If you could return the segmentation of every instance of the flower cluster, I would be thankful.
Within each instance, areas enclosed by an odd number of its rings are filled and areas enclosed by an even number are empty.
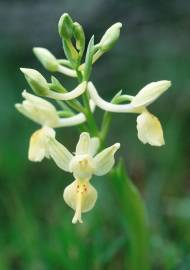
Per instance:
[[[93,208],[97,197],[97,193],[94,187],[89,182],[93,175],[103,175],[108,173],[114,165],[114,155],[121,145],[118,142],[103,150],[102,148],[105,143],[105,139],[106,133],[109,127],[108,115],[111,113],[137,113],[137,127],[138,137],[144,144],[148,143],[154,146],[160,146],[164,144],[164,139],[162,127],[158,118],[148,111],[147,107],[152,103],[170,87],[170,81],[164,80],[150,83],[144,87],[134,96],[124,94],[120,92],[109,102],[102,99],[90,79],[93,64],[114,46],[119,37],[122,24],[118,22],[111,26],[104,34],[100,41],[96,45],[94,42],[94,36],[90,39],[84,56],[86,40],[82,26],[77,22],[73,22],[72,18],[67,14],[63,14],[60,19],[58,25],[58,29],[66,57],[66,59],[58,59],[47,49],[38,47],[33,49],[34,54],[46,70],[53,73],[59,73],[78,80],[75,88],[69,91],[55,76],[51,76],[51,80],[48,82],[41,73],[36,70],[28,68],[21,68],[21,71],[24,75],[29,85],[36,95],[31,94],[24,90],[22,94],[24,101],[15,105],[18,111],[42,127],[33,133],[30,140],[28,155],[29,160],[36,162],[42,161],[45,157],[53,159],[57,166],[64,171],[72,173],[75,179],[65,190],[63,196],[66,203],[75,210],[75,214],[73,218],[73,223],[82,222],[81,213],[86,212]],[[79,141],[76,147],[75,155],[68,151],[66,147],[56,140],[55,129],[69,126],[79,126],[82,131]],[[105,111],[103,121],[102,129],[99,129],[95,120],[94,114],[96,106]],[[51,99],[55,104],[51,103],[44,98]],[[100,150],[99,154],[96,153]]]

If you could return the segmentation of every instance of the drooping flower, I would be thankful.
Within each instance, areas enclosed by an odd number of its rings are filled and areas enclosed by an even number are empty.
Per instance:
[[[15,106],[19,112],[38,124],[41,125],[41,129],[38,130],[32,134],[30,141],[28,155],[29,160],[37,162],[42,160],[45,157],[49,157],[48,150],[48,142],[50,137],[55,137],[55,132],[52,128],[71,126],[78,125],[86,121],[86,117],[83,113],[79,113],[73,116],[65,118],[59,118],[55,107],[49,102],[41,98],[31,94],[23,90],[22,96],[26,99],[20,104],[15,104]],[[93,102],[91,102],[91,110],[94,111],[95,107]]]
[[[92,209],[96,201],[97,197],[97,192],[93,186],[89,182],[93,175],[101,176],[107,174],[112,168],[115,162],[114,155],[119,148],[121,144],[117,143],[101,151],[100,153],[96,154],[99,147],[99,138],[90,138],[90,136],[87,132],[83,132],[80,136],[78,143],[77,143],[75,155],[71,153],[60,143],[56,139],[52,138],[49,141],[49,154],[55,162],[57,166],[65,171],[72,173],[75,179],[70,185],[65,188],[63,195],[65,201],[75,212],[72,223],[82,222],[81,214],[88,211]]]
[[[163,131],[159,119],[149,112],[146,107],[153,102],[171,86],[171,81],[162,80],[164,81],[153,82],[147,85],[142,89],[138,92],[136,96],[130,96],[130,103],[126,104],[115,104],[108,102],[104,100],[99,96],[97,91],[94,85],[90,81],[88,84],[88,91],[91,98],[97,106],[106,111],[114,112],[119,113],[136,113],[140,115],[137,118],[137,126],[138,136],[139,140],[143,142],[144,144],[148,143],[154,146],[162,146],[164,143]]]
[[[144,112],[140,114],[137,118],[137,125],[138,137],[144,144],[148,143],[151,145],[156,146],[160,146],[165,144],[164,140],[162,127],[158,118],[146,110]]]
[[[55,132],[53,129],[46,126],[45,126],[38,130],[33,133],[30,139],[28,155],[29,160],[36,162],[38,162],[42,161],[44,157],[49,158],[49,148],[48,143],[50,138],[55,138]]]

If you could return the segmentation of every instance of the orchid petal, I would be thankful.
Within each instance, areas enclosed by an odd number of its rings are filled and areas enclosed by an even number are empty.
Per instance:
[[[91,137],[90,145],[89,154],[92,156],[94,156],[97,152],[100,146],[100,141],[98,137],[93,137],[92,139]]]
[[[118,143],[115,144],[105,149],[95,156],[93,160],[94,162],[95,171],[94,174],[98,176],[101,176],[109,172],[112,168],[115,162],[114,155],[119,148],[120,148],[120,144]]]
[[[85,132],[81,133],[81,134],[79,138],[79,140],[76,147],[76,155],[81,155],[90,153],[89,152],[90,146],[90,142],[91,140],[89,134],[90,133]]]
[[[71,161],[73,157],[73,155],[68,151],[66,147],[65,147],[55,139],[53,139],[49,141],[49,151],[50,155],[56,164],[59,168],[65,171],[70,172],[70,170],[69,166]]]
[[[15,104],[16,109],[21,113],[32,120],[33,121],[41,125],[45,126],[56,127],[59,123],[59,118],[57,114],[56,108],[49,102],[43,99],[44,98],[37,97],[24,91],[23,92],[22,94],[25,99],[21,104]]]
[[[44,157],[49,157],[49,148],[48,143],[50,138],[54,138],[55,136],[55,132],[53,129],[46,127],[43,128],[34,132],[30,139],[29,148],[28,157],[30,161],[38,162],[42,161]]]
[[[139,140],[143,142],[144,144],[149,143],[150,145],[157,146],[161,146],[165,144],[164,140],[162,127],[158,118],[149,112],[147,111],[145,111],[137,117],[137,124],[138,136]]]
[[[131,103],[132,106],[137,107],[145,106],[145,107],[149,105],[153,102],[161,95],[171,86],[171,82],[166,80],[161,80],[163,81],[153,82],[148,84],[142,89],[139,92],[133,99]]]

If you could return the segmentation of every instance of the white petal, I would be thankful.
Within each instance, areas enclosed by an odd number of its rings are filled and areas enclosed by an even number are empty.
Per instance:
[[[131,105],[133,105],[135,107],[147,106],[153,102],[161,95],[171,86],[171,82],[166,80],[164,80],[162,81],[154,82],[150,83],[147,85],[141,90],[139,92],[133,99],[131,103]]]
[[[94,174],[100,176],[105,174],[109,172],[112,168],[115,162],[114,157],[114,155],[119,148],[120,148],[120,144],[118,143],[115,144],[105,149],[95,156],[93,160],[94,162],[95,170]]]
[[[52,98],[58,100],[71,100],[76,98],[83,94],[85,92],[87,83],[85,82],[83,82],[76,87],[76,88],[69,92],[65,93],[59,93],[49,90],[46,96],[50,98]]]
[[[50,110],[55,108],[51,103],[42,98],[29,93],[25,90],[22,93],[22,95],[26,100],[39,106],[45,107],[49,109],[50,109]]]
[[[23,91],[22,95],[26,100],[23,101],[22,104],[16,104],[15,106],[19,112],[20,112],[38,124],[52,127],[56,127],[59,123],[59,118],[57,114],[56,108],[49,102],[41,98],[35,96],[26,92],[27,91]]]
[[[74,210],[75,210],[75,214],[73,218],[72,223],[76,223],[78,222],[82,223],[81,213],[87,212],[91,210],[94,206],[97,199],[97,192],[93,186],[87,181],[82,181],[76,180],[64,189],[63,197],[66,203]]]
[[[86,179],[90,179],[92,176],[94,172],[94,165],[93,158],[88,154],[84,154],[82,155],[77,155],[73,157],[70,163],[70,171],[73,172],[74,177],[81,180]]]
[[[87,154],[89,153],[90,145],[90,141],[91,141],[89,133],[85,132],[83,132],[82,134],[81,132],[81,136],[80,134],[79,140],[76,147],[76,155],[80,155]]]
[[[162,127],[160,123],[159,119],[152,114],[147,111],[145,111],[137,117],[137,123],[138,137],[144,144],[149,143],[150,145],[157,146],[161,146],[165,144],[164,140]]]
[[[91,98],[97,106],[101,108],[102,110],[119,113],[129,112],[132,113],[141,113],[142,109],[143,108],[135,108],[135,107],[130,104],[132,103],[126,104],[120,104],[122,105],[117,104],[113,104],[104,100],[99,96],[97,91],[92,82],[89,82],[88,85],[88,91]]]
[[[43,128],[34,132],[30,139],[29,149],[28,156],[29,160],[36,162],[42,161],[41,160],[45,157],[49,157],[49,148],[48,143],[50,138],[54,138],[55,136],[55,132],[53,129],[46,127]]]
[[[90,145],[89,154],[92,156],[94,156],[97,152],[100,145],[100,141],[98,137],[93,137],[92,139],[91,137]]]
[[[59,168],[65,171],[70,172],[69,165],[73,157],[73,155],[68,151],[66,147],[65,147],[55,139],[53,139],[49,141],[49,154]]]

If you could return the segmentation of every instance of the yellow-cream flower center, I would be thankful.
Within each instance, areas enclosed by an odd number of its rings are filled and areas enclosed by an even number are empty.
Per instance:
[[[70,165],[70,169],[73,173],[75,177],[75,178],[80,179],[86,179],[91,178],[92,175],[94,171],[93,159],[90,155],[86,154],[87,155],[77,155],[74,157],[73,158]]]

